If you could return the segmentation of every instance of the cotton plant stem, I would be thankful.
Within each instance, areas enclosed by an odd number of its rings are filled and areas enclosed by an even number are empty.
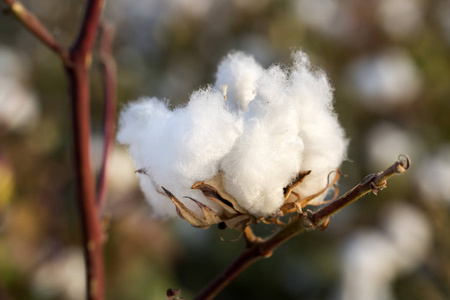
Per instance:
[[[89,105],[89,80],[86,68],[78,66],[72,69],[67,70],[70,81],[72,104],[73,134],[74,138],[76,175],[77,179],[78,203],[80,208],[82,221],[87,277],[87,285],[88,299],[95,300],[103,299],[103,286],[104,282],[103,265],[102,240],[102,231],[97,210],[94,180],[90,160],[90,144],[89,146],[90,134]]]
[[[71,49],[64,49],[42,23],[17,0],[3,0],[8,6],[7,11],[9,11],[29,30],[46,45],[60,56],[69,79],[72,108],[72,114],[75,166],[77,184],[78,200],[82,222],[84,243],[85,261],[87,272],[87,300],[104,300],[104,272],[103,268],[102,231],[96,199],[94,176],[90,159],[90,84],[89,72],[91,68],[92,50],[98,30],[102,10],[104,4],[104,0],[87,0],[83,21],[77,37]]]
[[[238,275],[255,262],[260,259],[266,257],[270,257],[274,250],[279,246],[294,236],[299,234],[308,229],[314,229],[320,226],[326,219],[354,201],[371,192],[376,193],[386,186],[386,180],[390,177],[396,174],[401,174],[407,170],[410,165],[410,161],[408,157],[403,155],[390,167],[383,172],[366,176],[359,184],[335,201],[314,213],[309,212],[300,214],[294,217],[288,225],[271,237],[259,242],[247,243],[247,247],[243,250],[236,260],[217,276],[196,296],[195,300],[211,300]]]
[[[87,300],[104,300],[104,286],[103,243],[102,230],[96,201],[95,184],[94,176],[90,159],[90,91],[89,86],[90,80],[89,73],[91,66],[92,50],[99,25],[104,0],[91,0],[86,2],[86,6],[83,22],[77,38],[70,50],[70,59],[74,64],[65,68],[70,81],[73,119],[73,130],[75,149],[75,160],[80,207],[83,229],[85,260],[87,268]]]
[[[37,19],[35,15],[26,9],[19,1],[13,0],[3,0],[8,5],[6,11],[10,13],[21,23],[35,36],[44,44],[63,58],[65,62],[68,56],[68,51],[62,47],[59,43],[54,37],[41,22]]]
[[[383,172],[376,174],[371,174],[365,177],[359,184],[335,201],[316,212],[311,217],[312,226],[318,226],[329,217],[348,205],[365,195],[371,192],[375,194],[386,186],[386,180],[396,174],[403,174],[410,166],[410,159],[405,155],[401,155],[396,162]]]
[[[116,102],[116,84],[117,80],[116,75],[116,65],[112,53],[112,44],[114,37],[114,28],[103,20],[100,30],[101,34],[100,43],[101,68],[103,75],[104,111],[104,135],[103,158],[98,187],[97,198],[98,207],[100,214],[103,210],[105,205],[107,192],[107,181],[108,163],[113,147],[115,122]]]

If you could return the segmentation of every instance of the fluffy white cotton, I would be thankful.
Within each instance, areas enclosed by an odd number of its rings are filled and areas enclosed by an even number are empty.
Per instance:
[[[302,183],[296,190],[302,196],[308,196],[317,192],[328,184],[328,175],[339,167],[346,154],[347,144],[347,140],[344,138],[345,134],[337,119],[332,107],[332,88],[324,72],[318,70],[312,71],[308,60],[305,54],[300,52],[295,54],[295,63],[289,92],[297,104],[298,117],[299,123],[299,134],[303,141],[305,146],[302,156],[302,170],[311,170],[312,172]],[[324,194],[313,201],[317,204],[326,196]]]
[[[220,161],[232,146],[240,131],[237,119],[226,108],[221,93],[211,89],[197,91],[192,95],[188,105],[171,111],[167,108],[166,104],[154,98],[141,100],[130,105],[122,112],[120,119],[120,128],[117,138],[120,143],[129,145],[129,151],[134,160],[137,169],[142,169],[145,173],[139,173],[141,187],[152,205],[154,209],[155,214],[163,216],[175,216],[175,210],[173,204],[163,193],[159,187],[163,186],[179,197],[188,196],[202,200],[201,192],[189,189],[195,182],[208,179],[217,174]],[[190,200],[185,203],[192,209],[197,209]]]
[[[276,211],[284,202],[283,190],[298,173],[301,167],[301,154],[304,147],[303,142],[299,134],[299,120],[295,101],[287,95],[286,76],[279,67],[271,67],[259,81],[256,98],[250,103],[248,112],[244,117],[244,130],[231,151],[225,158],[221,166],[225,173],[224,181],[227,192],[241,201],[241,205],[255,215],[265,215]]]
[[[246,111],[249,102],[255,98],[256,94],[256,82],[263,74],[264,70],[252,57],[240,52],[236,52],[228,55],[220,64],[217,70],[215,88],[220,89],[225,86],[228,88],[227,97],[227,102],[231,107],[232,109],[237,110]]]
[[[161,193],[160,186],[164,186],[191,208],[195,209],[192,201],[183,199],[185,195],[206,203],[207,201],[199,191],[193,191],[189,188],[197,181],[209,179],[221,172],[226,192],[233,196],[242,206],[255,216],[265,216],[276,212],[284,202],[283,190],[296,176],[300,171],[311,170],[312,172],[296,190],[301,196],[309,196],[326,187],[328,174],[337,169],[344,158],[347,144],[343,131],[332,109],[332,89],[324,73],[312,70],[306,55],[300,52],[294,53],[294,66],[285,69],[276,65],[264,70],[252,57],[240,52],[230,54],[220,63],[216,77],[215,89],[208,88],[193,93],[188,104],[171,111],[167,108],[167,104],[156,99],[143,99],[126,107],[120,118],[120,127],[117,138],[120,143],[128,145],[137,169],[144,169],[147,174],[140,174],[141,186],[157,215],[174,215],[175,209],[170,200]],[[224,100],[223,85],[229,87]],[[315,201],[320,202],[325,194]]]

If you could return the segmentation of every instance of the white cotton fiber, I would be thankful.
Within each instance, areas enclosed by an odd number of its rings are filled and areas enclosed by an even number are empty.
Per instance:
[[[298,121],[295,104],[286,94],[286,77],[283,71],[277,67],[271,67],[258,82],[257,96],[250,104],[244,120],[244,131],[229,154],[225,158],[221,165],[225,175],[224,179],[227,192],[231,195],[240,200],[243,207],[256,216],[266,215],[275,212],[284,202],[283,190],[299,172],[301,165],[301,154],[304,146],[299,134],[297,125]]]
[[[275,213],[284,203],[283,189],[302,171],[313,171],[295,190],[303,197],[316,193],[326,186],[329,173],[336,170],[344,158],[347,144],[343,131],[337,120],[332,107],[332,89],[324,73],[311,70],[307,56],[300,52],[294,53],[294,66],[288,70],[276,65],[265,70],[257,64],[253,58],[240,52],[236,52],[227,56],[219,65],[215,87],[200,90],[192,94],[188,105],[169,111],[167,104],[156,99],[143,99],[126,107],[121,115],[117,139],[120,143],[129,145],[129,151],[138,169],[144,169],[147,174],[139,174],[142,188],[153,207],[156,215],[171,216],[175,214],[175,208],[171,201],[161,193],[160,185],[165,187],[192,209],[196,209],[194,204],[182,196],[192,197],[209,205],[217,210],[199,191],[189,189],[195,182],[209,179],[221,172],[226,192],[236,198],[240,205],[251,214],[258,217]],[[220,87],[227,85],[228,89],[225,100]],[[314,201],[320,202],[324,195]]]
[[[237,110],[246,111],[249,102],[255,98],[256,94],[256,82],[262,75],[264,71],[262,67],[255,61],[253,57],[247,55],[241,52],[235,52],[228,55],[219,65],[216,77],[215,87],[219,89],[223,86],[227,86],[228,90],[227,95],[227,102],[233,110]]]
[[[156,215],[167,216],[175,216],[175,210],[173,204],[163,193],[159,187],[163,186],[179,197],[188,196],[207,202],[198,191],[189,189],[197,181],[209,179],[217,173],[220,160],[229,151],[240,132],[239,123],[233,115],[226,110],[221,92],[210,89],[194,92],[187,106],[178,108],[172,112],[168,110],[165,104],[155,99],[145,99],[130,105],[122,112],[119,123],[120,127],[117,138],[120,143],[129,144],[129,151],[134,160],[137,169],[142,169],[146,172],[139,174],[142,188],[153,207]],[[197,209],[196,205],[190,199],[186,204],[192,209]]]
[[[290,92],[298,105],[298,115],[300,136],[305,144],[304,150],[302,154],[302,170],[312,170],[311,174],[307,176],[300,186],[294,190],[302,196],[308,196],[317,192],[321,189],[327,186],[328,179],[328,175],[337,169],[345,157],[348,142],[345,138],[345,134],[337,119],[332,107],[332,89],[324,72],[319,70],[313,71],[307,58],[304,53],[299,52],[294,54],[294,66],[291,76],[291,81]],[[318,203],[327,195],[324,193],[313,201],[313,203]]]

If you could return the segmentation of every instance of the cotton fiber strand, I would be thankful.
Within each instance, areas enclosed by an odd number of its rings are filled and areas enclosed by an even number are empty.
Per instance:
[[[243,208],[256,217],[261,217],[276,213],[284,203],[284,188],[290,184],[301,171],[312,171],[294,191],[303,197],[315,194],[327,186],[329,174],[337,169],[345,157],[347,142],[332,107],[332,89],[325,74],[319,70],[313,70],[306,55],[300,51],[293,54],[294,63],[291,69],[276,65],[264,70],[252,57],[240,52],[235,52],[228,55],[219,65],[214,87],[205,88],[193,93],[187,105],[170,110],[167,102],[152,98],[143,98],[125,107],[120,116],[117,140],[121,143],[127,145],[139,174],[141,186],[154,211],[157,216],[176,216],[175,207],[162,191],[162,185],[191,209],[198,211],[198,207],[187,197],[191,197],[218,211],[219,207],[204,197],[200,191],[190,189],[194,183],[210,179],[220,174],[226,192],[237,200]],[[320,203],[325,196],[325,192],[313,201]]]

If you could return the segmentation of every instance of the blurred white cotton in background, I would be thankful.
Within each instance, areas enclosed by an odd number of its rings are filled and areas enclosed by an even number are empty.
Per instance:
[[[398,277],[412,271],[423,262],[431,243],[431,227],[425,215],[416,208],[406,203],[398,203],[385,207],[385,212],[381,218],[382,230],[372,229],[362,230],[352,235],[343,248],[341,261],[342,281],[339,298],[343,300],[386,300],[395,299],[392,288],[393,281]]]
[[[340,38],[349,37],[351,32],[354,28],[354,19],[348,8],[344,2],[333,0],[300,0],[296,1],[293,1],[294,9],[300,21],[321,33],[331,37]]]
[[[252,57],[240,52],[234,52],[226,57],[218,66],[216,88],[208,87],[193,93],[188,104],[172,111],[168,109],[167,104],[155,98],[144,98],[127,106],[121,113],[117,138],[120,143],[127,145],[136,167],[142,171],[139,175],[142,189],[153,207],[156,216],[175,216],[175,207],[162,191],[162,185],[192,210],[199,210],[193,202],[182,197],[191,197],[218,209],[197,190],[189,189],[196,181],[208,180],[220,174],[226,192],[235,198],[242,207],[255,216],[265,216],[276,212],[284,202],[284,189],[302,171],[312,171],[295,190],[300,196],[309,196],[327,187],[328,175],[337,169],[346,155],[347,141],[332,107],[332,89],[323,71],[313,70],[306,55],[300,51],[293,54],[294,65],[287,69],[276,65],[264,70]],[[325,197],[325,193],[314,200],[318,203]]]
[[[376,2],[377,8],[377,14],[382,28],[390,35],[395,38],[407,38],[419,33],[423,26],[423,13],[422,0],[382,0]]]
[[[400,154],[406,154],[414,162],[419,160],[424,147],[418,136],[392,123],[383,121],[375,124],[367,134],[365,146],[368,156],[369,163],[371,169],[376,170],[384,169],[391,165],[393,160]]]
[[[438,201],[450,204],[450,144],[446,144],[441,146],[438,150],[430,154],[422,160],[420,162],[415,173],[416,179],[416,183],[425,201]]]
[[[397,48],[391,48],[372,56],[365,56],[357,59],[350,64],[348,68],[348,88],[369,110],[384,112],[394,109],[403,104],[407,104],[416,99],[421,89],[421,78],[415,64],[407,53]]]
[[[178,15],[188,15],[195,18],[200,19],[204,18],[207,15],[214,3],[213,1],[205,0],[173,0],[169,1],[168,0],[170,9],[174,15],[175,18]]]
[[[82,249],[73,248],[71,249],[67,249],[56,254],[55,256],[39,265],[32,276],[32,285],[34,290],[39,294],[47,298],[51,298],[73,300],[80,300],[85,299],[86,292],[85,279],[85,268]]]
[[[436,18],[438,21],[441,27],[445,40],[446,38],[446,43],[450,45],[450,2],[448,1],[441,1],[436,5],[435,12]]]
[[[0,47],[0,129],[4,129],[19,132],[23,132],[32,128],[37,121],[39,114],[39,106],[35,94],[25,83],[27,79],[29,70],[26,68],[26,64],[16,53],[9,49],[4,47]]]
[[[398,274],[409,271],[418,266],[425,257],[430,246],[432,230],[431,225],[425,214],[413,206],[405,203],[395,203],[384,208],[381,221],[382,227],[390,242],[397,250],[398,256],[395,261],[395,265]]]
[[[114,145],[109,155],[108,163],[106,167],[107,171],[108,191],[108,197],[112,202],[116,199],[123,199],[125,195],[138,186],[138,181],[133,162],[126,150],[118,145]],[[93,165],[94,172],[99,175],[103,165],[104,137],[98,133],[91,134],[91,161]]]
[[[122,195],[130,191],[134,187],[138,185],[137,177],[134,172],[135,171],[132,160],[126,151],[122,147],[114,146],[111,155],[109,162],[108,169],[108,173],[107,177],[109,182],[108,184],[110,195],[109,197],[121,199],[120,195]]]

